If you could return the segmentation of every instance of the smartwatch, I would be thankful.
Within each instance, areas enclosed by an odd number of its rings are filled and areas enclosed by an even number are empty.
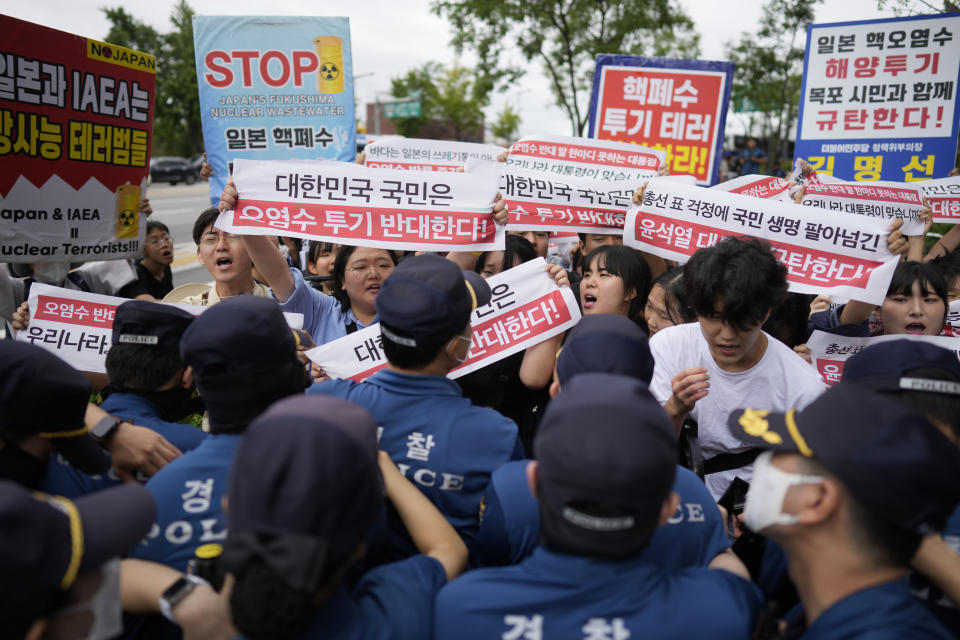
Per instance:
[[[108,415],[96,423],[88,432],[99,441],[103,441],[110,437],[124,420],[123,419]]]
[[[173,616],[173,608],[195,589],[198,584],[208,584],[204,579],[191,575],[186,575],[179,578],[169,587],[163,592],[158,601],[161,612],[163,616],[172,622],[177,623]]]

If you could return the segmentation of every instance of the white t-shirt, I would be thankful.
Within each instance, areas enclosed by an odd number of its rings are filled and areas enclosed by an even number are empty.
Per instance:
[[[682,370],[694,367],[705,367],[710,377],[709,393],[697,402],[690,416],[698,422],[701,450],[705,460],[724,453],[736,453],[754,447],[731,433],[726,422],[731,412],[745,408],[785,411],[791,408],[802,409],[827,389],[814,368],[784,344],[767,334],[767,347],[760,361],[749,370],[733,373],[722,370],[713,359],[698,322],[670,327],[657,332],[649,341],[655,364],[650,390],[661,404],[666,402],[672,394],[672,379]],[[748,482],[752,476],[752,465],[748,467],[706,475],[706,485],[715,499],[719,499],[736,475]]]

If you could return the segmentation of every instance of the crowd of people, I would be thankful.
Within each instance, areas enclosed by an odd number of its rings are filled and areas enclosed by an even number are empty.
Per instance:
[[[848,360],[841,381],[829,388],[811,363],[806,341],[814,329],[845,336],[941,335],[951,302],[960,299],[960,224],[925,253],[923,236],[905,237],[895,221],[886,237],[889,250],[901,257],[882,305],[788,292],[787,270],[764,240],[733,236],[698,251],[682,266],[623,245],[619,234],[582,234],[570,258],[552,253],[550,233],[508,230],[504,250],[437,254],[230,233],[216,227],[219,213],[237,203],[237,190],[229,182],[218,207],[200,211],[192,230],[198,259],[213,279],[207,286],[172,287],[173,241],[165,224],[149,219],[143,254],[137,261],[11,265],[0,268],[0,310],[17,333],[30,326],[29,290],[34,282],[131,298],[116,308],[105,374],[81,373],[42,347],[0,339],[0,629],[10,638],[587,638],[948,638],[960,635],[960,360],[948,349],[905,339],[877,342]],[[492,300],[487,278],[539,257],[556,286],[572,288],[584,317],[573,329],[454,380],[447,375],[469,357],[472,312]],[[362,382],[331,378],[303,352],[378,323],[388,366]],[[291,330],[282,312],[303,314],[303,329]],[[493,212],[498,225],[507,223],[505,202],[498,199]],[[168,301],[210,308],[197,317]]]

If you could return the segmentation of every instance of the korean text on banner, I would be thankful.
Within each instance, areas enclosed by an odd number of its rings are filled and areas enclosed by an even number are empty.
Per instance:
[[[586,179],[558,178],[549,173],[526,170],[500,163],[488,163],[470,162],[466,171],[494,171],[499,173],[499,189],[506,203],[509,216],[509,230],[530,231],[558,231],[597,234],[622,234],[626,211],[630,206],[634,189],[627,185]]]
[[[960,113],[957,107],[957,84],[960,79],[960,13],[808,26],[795,157],[808,159],[817,171],[856,181],[913,181],[946,176],[954,166]]]
[[[941,335],[956,337],[960,337],[960,298],[949,303],[946,323]]]
[[[277,234],[344,244],[403,250],[447,251],[458,250],[491,250],[504,248],[504,228],[495,224],[492,212],[497,191],[497,178],[495,173],[450,173],[376,169],[335,161],[292,162],[237,160],[234,170],[238,199],[235,210],[222,213],[215,226],[233,233],[250,235]]]
[[[839,212],[861,215],[891,221],[900,219],[905,221],[900,229],[906,236],[923,235],[924,223],[918,218],[924,208],[919,187],[893,183],[812,183],[805,186],[802,204]]]
[[[468,161],[475,160],[496,162],[500,153],[505,153],[508,149],[494,145],[464,142],[394,137],[378,139],[364,147],[365,155],[365,165],[372,168],[423,170],[434,171],[457,171],[463,168]]]
[[[634,188],[657,174],[666,157],[666,152],[633,144],[576,137],[551,135],[547,136],[528,136],[520,139],[511,146],[507,159],[508,166],[554,174],[559,178],[583,178],[617,183],[624,182]]]
[[[960,222],[960,175],[947,178],[917,182],[915,185],[929,201],[935,222],[942,222],[955,224]]]
[[[205,149],[214,174],[210,181],[211,202],[216,203],[226,183],[234,159],[330,159],[352,161],[356,153],[353,75],[349,20],[344,17],[193,16],[196,64]]]
[[[815,367],[827,385],[832,385],[840,381],[846,360],[871,345],[890,340],[909,340],[923,342],[952,351],[960,360],[960,339],[953,337],[901,334],[870,337],[848,337],[815,330],[806,343]]]
[[[842,215],[812,207],[801,207],[788,203],[684,185],[660,178],[649,183],[639,206],[635,205],[628,211],[624,236],[625,244],[664,258],[684,262],[700,248],[711,246],[726,236],[752,236],[767,240],[788,270],[789,290],[800,293],[831,294],[877,304],[882,303],[898,260],[887,248],[887,221],[852,215]]]
[[[61,288],[35,282],[30,290],[29,303],[32,314],[28,328],[18,333],[15,339],[32,343],[51,351],[80,371],[105,373],[105,359],[112,343],[112,326],[116,308],[129,300],[125,298],[96,294]],[[283,313],[289,327],[297,329],[303,328],[303,315],[298,313]],[[210,307],[172,304],[196,316],[206,311]]]
[[[490,303],[475,310],[471,318],[473,337],[468,359],[447,375],[451,378],[456,378],[498,361],[559,334],[577,323],[581,315],[573,294],[569,287],[557,287],[545,270],[545,262],[541,257],[495,275],[488,280],[493,296]],[[306,355],[332,378],[349,379],[360,382],[388,365],[383,350],[379,323],[345,337],[307,351]]]
[[[723,135],[735,64],[728,62],[688,60],[604,54],[597,56],[589,118],[589,137],[639,144],[666,151],[671,173],[694,175],[699,185],[708,186],[717,182],[723,143]]]
[[[142,251],[146,226],[139,213],[139,201],[147,183],[157,65],[154,56],[0,15],[0,33],[4,33],[0,62],[0,262],[57,262],[116,259],[136,256]]]

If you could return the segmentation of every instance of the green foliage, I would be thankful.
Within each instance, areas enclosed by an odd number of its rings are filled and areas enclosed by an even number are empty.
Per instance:
[[[504,146],[509,146],[514,141],[519,129],[521,119],[520,114],[513,110],[511,106],[507,104],[497,117],[497,121],[492,125],[491,130],[494,137]]]
[[[542,64],[550,80],[556,103],[568,115],[574,135],[581,135],[588,116],[586,105],[590,93],[595,56],[604,53],[656,56],[695,57],[699,54],[698,36],[693,30],[693,22],[676,0],[433,0],[432,10],[450,21],[454,31],[452,43],[458,52],[469,50],[475,53],[480,61],[476,72],[478,80],[498,88],[514,82],[527,70],[531,61],[537,60]],[[512,52],[512,45],[516,45],[526,60],[519,65],[504,61]]]
[[[785,145],[791,126],[796,119],[800,95],[806,29],[806,25],[814,21],[814,7],[820,0],[770,0],[764,5],[759,31],[743,32],[738,43],[727,43],[728,58],[736,64],[732,93],[733,100],[752,104],[755,111],[751,112],[749,134],[766,140],[766,150],[769,157],[768,167],[777,167],[780,157],[786,153]]]
[[[154,55],[157,59],[157,85],[155,105],[153,155],[174,155],[189,156],[202,151],[203,145],[193,41],[192,19],[194,12],[185,0],[179,0],[171,15],[171,31],[163,34],[129,14],[122,7],[101,9],[111,24],[111,29],[103,40]]]
[[[395,97],[405,97],[416,91],[421,92],[422,109],[421,116],[416,118],[402,118],[394,120],[399,134],[411,137],[423,136],[422,130],[433,123],[438,122],[449,126],[448,134],[456,139],[475,138],[482,134],[484,119],[483,108],[489,104],[489,96],[492,86],[487,79],[478,78],[471,70],[457,65],[447,68],[436,62],[429,62],[409,71],[403,76],[391,79],[391,94]]]
[[[926,0],[877,0],[877,8],[881,11],[888,9],[892,10],[896,16],[913,15],[920,15],[924,14],[954,12],[960,11],[960,5],[949,0],[940,0],[941,8],[937,8],[936,2],[929,2]]]

